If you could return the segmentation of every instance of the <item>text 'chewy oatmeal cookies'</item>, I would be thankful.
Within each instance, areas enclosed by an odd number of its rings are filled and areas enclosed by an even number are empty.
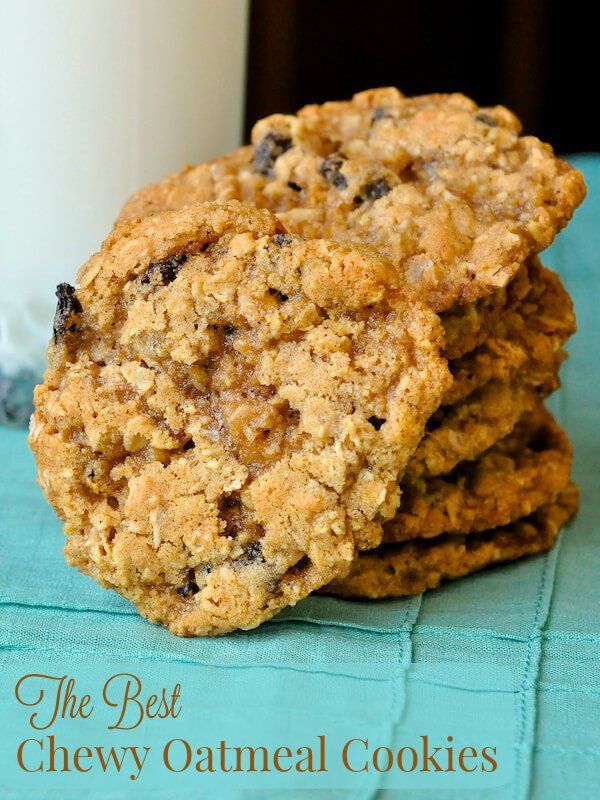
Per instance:
[[[321,240],[306,241],[286,232],[273,214],[235,203],[192,206],[120,225],[80,271],[78,291],[62,283],[45,381],[36,391],[30,441],[37,459],[41,486],[65,524],[67,562],[133,601],[143,615],[181,635],[210,635],[251,628],[347,571],[357,549],[375,547],[381,539],[383,521],[392,517],[399,503],[398,480],[451,379],[439,352],[442,338],[440,320],[404,288],[395,269],[369,252]]]
[[[408,98],[392,87],[361,92],[348,101],[306,106],[295,115],[275,114],[256,123],[252,135],[252,144],[212,163],[188,169],[136,194],[121,213],[123,219],[203,200],[244,199],[276,212],[288,229],[309,238],[320,237],[369,245],[390,260],[419,294],[439,312],[483,297],[508,284],[526,258],[548,247],[586,195],[582,174],[555,156],[550,146],[531,136],[520,136],[520,121],[505,107],[481,108],[462,94],[435,94]]]

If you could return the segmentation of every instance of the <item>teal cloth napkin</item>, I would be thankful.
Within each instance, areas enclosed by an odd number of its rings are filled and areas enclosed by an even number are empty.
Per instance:
[[[563,389],[549,403],[576,445],[574,476],[582,491],[582,510],[550,553],[474,575],[417,598],[366,604],[312,596],[255,631],[214,639],[182,640],[141,619],[127,602],[70,569],[62,562],[62,530],[36,483],[34,463],[23,431],[0,427],[0,656],[4,677],[30,671],[52,659],[74,673],[91,665],[100,673],[114,662],[126,662],[137,675],[175,674],[182,683],[224,699],[213,706],[214,725],[233,711],[230,694],[246,698],[239,716],[256,714],[256,728],[268,725],[269,714],[299,701],[309,715],[340,697],[327,714],[363,719],[391,742],[396,728],[408,714],[430,714],[419,720],[423,731],[442,711],[451,713],[457,730],[468,723],[466,693],[478,687],[488,664],[491,676],[509,675],[508,684],[493,676],[480,691],[492,704],[508,693],[514,714],[511,732],[511,777],[503,786],[421,784],[433,788],[437,798],[493,798],[499,800],[590,798],[600,797],[600,630],[597,586],[600,572],[599,497],[600,428],[598,421],[600,318],[600,276],[597,265],[600,249],[600,157],[580,156],[571,159],[585,173],[590,196],[543,260],[560,273],[575,302],[579,326],[562,373]],[[4,746],[0,768],[0,798],[133,797],[133,784],[106,787],[100,782],[56,784],[37,780],[22,784],[12,748]],[[359,776],[350,790],[339,789],[340,797],[432,797],[428,789],[386,789],[380,775]],[[183,788],[176,783],[145,786],[144,798],[180,798]],[[265,790],[240,787],[192,796],[268,796]],[[13,682],[2,680],[2,716],[15,706]],[[428,681],[437,701],[429,710],[414,687]],[[294,675],[322,675],[311,694]],[[337,797],[321,785],[310,792],[317,797]],[[273,796],[296,796],[293,791],[273,786]],[[212,665],[211,681],[198,678]],[[353,663],[361,664],[361,675],[353,675]],[[377,719],[367,719],[369,709],[377,709]]]

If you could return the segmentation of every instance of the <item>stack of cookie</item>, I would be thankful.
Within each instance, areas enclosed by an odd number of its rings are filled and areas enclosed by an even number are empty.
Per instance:
[[[576,328],[571,301],[557,276],[542,266],[538,256],[568,221],[586,193],[582,177],[536,138],[521,136],[519,122],[505,107],[480,108],[460,94],[404,98],[396,89],[381,89],[257,122],[249,146],[140,190],[125,206],[112,236],[79,274],[80,291],[64,293],[45,383],[37,392],[31,437],[45,491],[67,523],[69,561],[134,601],[143,614],[184,634],[209,634],[253,626],[312,591],[373,598],[410,595],[494,563],[546,550],[577,507],[577,491],[570,481],[571,449],[566,436],[542,404],[558,384],[564,344]]]
[[[561,524],[577,510],[577,492],[569,481],[572,453],[567,439],[541,401],[559,386],[558,370],[565,357],[563,346],[576,327],[572,303],[558,276],[542,266],[536,254],[548,247],[586,195],[582,176],[535,137],[520,136],[520,121],[504,107],[482,108],[460,94],[406,98],[393,87],[362,92],[349,101],[307,106],[296,115],[273,115],[255,124],[251,145],[215,161],[185,170],[139,192],[124,207],[120,219],[143,216],[196,201],[240,199],[275,211],[287,229],[309,238],[320,237],[370,246],[389,260],[418,295],[440,314],[445,334],[445,352],[453,379],[403,477],[400,512],[385,525],[384,546],[355,560],[350,576],[329,586],[329,591],[348,596],[382,597],[414,594],[489,564],[548,549]]]

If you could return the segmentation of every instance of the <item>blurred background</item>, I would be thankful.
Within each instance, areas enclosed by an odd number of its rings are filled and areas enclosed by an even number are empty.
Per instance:
[[[359,90],[376,86],[395,85],[406,94],[461,91],[481,105],[505,104],[521,118],[525,131],[550,142],[559,153],[600,150],[599,123],[592,123],[596,81],[599,77],[596,28],[585,21],[591,5],[563,0],[499,0],[495,2],[416,2],[409,0],[378,0],[374,2],[350,3],[340,0],[250,0],[250,16],[246,124],[246,137],[254,121],[268,113],[293,111],[303,104],[347,97]]]
[[[594,121],[597,69],[593,26],[575,4],[560,0],[507,0],[489,3],[418,3],[396,0],[361,3],[333,0],[0,0],[0,422],[22,419],[31,384],[41,373],[55,305],[54,288],[61,281],[75,282],[76,270],[100,245],[129,194],[189,162],[196,163],[229,151],[246,139],[255,120],[270,113],[294,111],[305,103],[341,98],[372,86],[397,85],[405,94],[463,91],[482,105],[505,103],[522,119],[525,131],[541,136],[563,154],[600,149],[598,126]]]

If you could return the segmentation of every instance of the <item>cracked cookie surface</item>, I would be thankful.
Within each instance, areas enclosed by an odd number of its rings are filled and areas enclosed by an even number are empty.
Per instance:
[[[40,483],[65,525],[67,562],[133,601],[143,615],[181,635],[214,635],[238,628],[251,628],[348,570],[357,549],[375,546],[381,539],[383,522],[394,514],[399,500],[398,481],[451,377],[439,352],[442,335],[439,319],[400,285],[397,272],[384,260],[346,245],[291,236],[271,213],[235,203],[192,206],[119,226],[79,273],[77,291],[63,286],[44,384],[36,389],[30,441],[37,459]]]
[[[547,551],[552,547],[560,529],[577,511],[579,500],[577,486],[572,484],[553,502],[543,505],[532,514],[505,527],[482,533],[465,536],[443,536],[426,540],[419,539],[397,544],[386,545],[371,553],[361,554],[355,561],[349,575],[328,585],[322,592],[348,598],[380,599],[416,595],[439,586],[443,581],[459,578],[492,565]]]
[[[390,260],[422,297],[438,311],[485,296],[508,284],[527,257],[548,247],[586,195],[582,174],[555,156],[550,146],[531,136],[520,136],[520,122],[505,107],[481,108],[461,94],[435,94],[408,98],[392,87],[361,92],[348,101],[306,106],[295,115],[276,114],[259,121],[252,130],[252,148],[243,148],[216,162],[189,169],[135,195],[123,210],[122,219],[201,200],[244,199],[277,212],[287,228],[308,238],[317,237],[368,244]]]

